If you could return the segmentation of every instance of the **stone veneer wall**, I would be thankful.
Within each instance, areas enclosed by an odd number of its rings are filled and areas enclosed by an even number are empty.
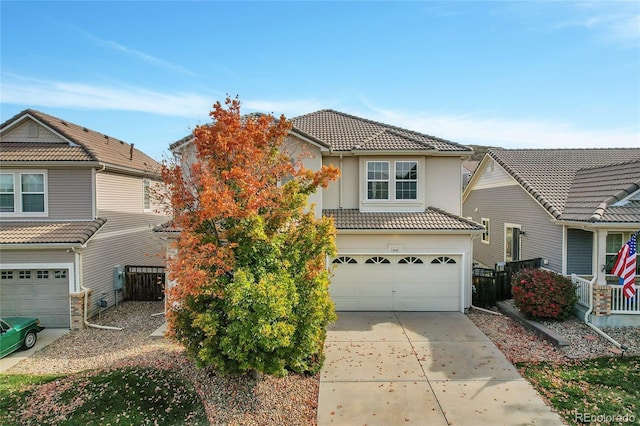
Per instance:
[[[85,328],[84,319],[84,300],[85,296],[83,291],[79,293],[70,293],[71,311],[71,330],[80,330]],[[91,306],[91,297],[92,291],[88,289],[88,306]]]

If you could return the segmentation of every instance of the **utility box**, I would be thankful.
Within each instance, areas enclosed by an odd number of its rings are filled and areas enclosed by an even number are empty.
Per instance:
[[[122,290],[124,286],[124,282],[125,276],[124,268],[120,265],[116,265],[114,268],[114,286],[115,290]]]

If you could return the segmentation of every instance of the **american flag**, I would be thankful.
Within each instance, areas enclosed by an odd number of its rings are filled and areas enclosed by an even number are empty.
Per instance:
[[[636,255],[637,243],[636,239],[638,234],[634,234],[626,244],[618,251],[617,259],[612,271],[613,275],[620,277],[620,282],[623,287],[623,292],[626,298],[633,298],[635,295],[635,289]]]

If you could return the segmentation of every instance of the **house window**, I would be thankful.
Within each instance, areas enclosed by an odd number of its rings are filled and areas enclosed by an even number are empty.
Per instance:
[[[395,200],[417,200],[417,162],[413,161],[399,161],[395,163]]]
[[[19,272],[19,279],[30,279],[31,277],[31,271],[27,270],[22,270],[20,271]]]
[[[22,212],[45,212],[45,206],[44,199],[45,201],[44,174],[42,173],[25,173],[21,175],[21,198]]]
[[[47,211],[47,176],[46,171],[17,171],[10,173],[4,173],[0,174],[0,213],[19,214],[38,216],[46,215]]]
[[[65,270],[55,270],[54,273],[54,278],[59,279],[66,279],[67,277],[67,271]]]
[[[482,218],[481,220],[482,224],[485,228],[485,230],[482,235],[481,240],[484,243],[489,244],[490,242],[490,219],[486,218]]]
[[[0,279],[5,280],[9,280],[13,279],[13,271],[10,271],[4,270],[0,272]]]
[[[340,256],[333,260],[332,264],[357,264],[356,258],[355,260],[354,258],[347,256]]]
[[[0,176],[0,212],[6,212],[11,213],[15,212],[15,196],[14,173],[2,173]]]
[[[372,200],[389,200],[389,162],[372,161],[367,163],[367,199]]]
[[[36,277],[39,279],[48,279],[49,277],[49,271],[47,270],[40,270],[36,271]]]
[[[397,262],[400,264],[423,264],[424,262],[419,258],[413,256],[410,256],[402,258]]]
[[[150,182],[148,179],[144,179],[143,182],[143,208],[146,212],[147,211],[151,209],[150,203],[151,205],[150,186]]]
[[[390,264],[390,262],[387,258],[379,256],[375,256],[370,258],[365,261],[366,264]]]
[[[624,241],[623,233],[608,233],[606,239],[606,273],[610,274],[616,261],[618,252],[626,241]]]
[[[431,261],[431,264],[456,264],[456,262],[454,259],[447,256],[441,256],[437,257]]]

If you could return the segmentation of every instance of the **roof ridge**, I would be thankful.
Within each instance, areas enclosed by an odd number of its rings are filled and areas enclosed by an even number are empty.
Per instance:
[[[423,133],[413,130],[403,128],[393,125],[370,119],[339,111],[332,109],[323,109],[292,118],[291,120],[309,116],[323,112],[330,112],[349,118],[385,127],[390,130],[394,130],[401,133],[408,133],[422,136],[441,142],[461,147],[469,148],[467,146],[462,144],[438,137],[429,134]],[[424,142],[417,141],[420,143],[427,146]],[[407,137],[407,135],[398,135],[401,136]]]
[[[590,222],[596,222],[601,220],[609,206],[616,203],[616,202],[620,201],[634,193],[640,189],[640,181],[637,181],[630,184],[625,187],[603,201],[598,206],[589,219]]]

